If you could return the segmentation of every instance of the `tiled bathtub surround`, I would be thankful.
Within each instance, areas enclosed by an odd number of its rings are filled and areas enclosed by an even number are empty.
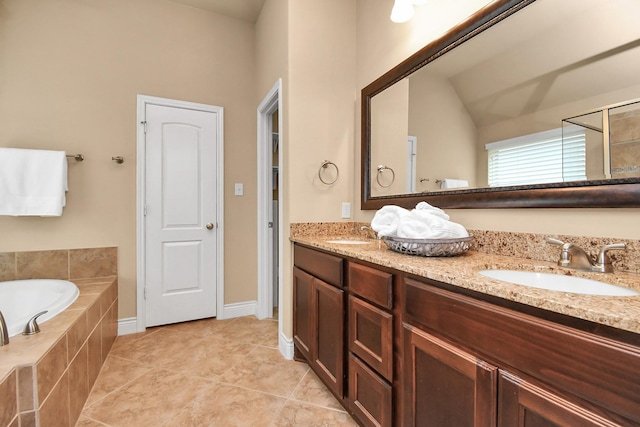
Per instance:
[[[113,247],[103,248],[73,249],[42,251],[14,252],[0,253],[0,281],[31,279],[55,279],[70,280],[84,278],[115,276],[117,272],[117,248]]]
[[[73,281],[80,288],[80,296],[67,310],[41,325],[41,333],[33,336],[18,335],[11,338],[10,344],[0,348],[0,427],[55,426],[74,426],[84,403],[117,334],[117,248],[99,248],[30,252],[0,253],[0,277],[4,280],[31,278],[59,278]]]

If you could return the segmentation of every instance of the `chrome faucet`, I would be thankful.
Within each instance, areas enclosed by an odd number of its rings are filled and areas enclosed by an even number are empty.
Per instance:
[[[3,346],[9,344],[9,339],[7,326],[4,318],[1,311],[0,312],[0,346]]]
[[[611,250],[626,249],[626,243],[619,243],[603,246],[595,260],[581,248],[573,243],[565,242],[551,238],[544,239],[549,243],[561,246],[562,248],[558,265],[563,267],[586,271],[606,273],[614,273],[613,265],[607,252]]]
[[[360,231],[364,233],[368,238],[378,239],[377,233],[372,229],[368,226],[365,225],[360,227]]]

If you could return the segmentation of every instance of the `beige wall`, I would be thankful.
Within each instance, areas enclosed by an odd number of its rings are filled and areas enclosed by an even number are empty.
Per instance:
[[[404,24],[393,24],[388,20],[389,8],[388,3],[375,0],[357,0],[358,13],[357,18],[357,52],[358,58],[357,79],[358,89],[362,88],[452,26],[468,17],[476,10],[488,4],[488,0],[459,1],[441,0],[432,0],[425,5],[416,8],[417,13],[413,20]],[[639,209],[514,209],[494,210],[448,210],[452,218],[470,228],[505,231],[528,232],[547,234],[561,234],[605,237],[632,238],[636,239],[640,237],[640,229],[637,225]],[[359,211],[356,219],[360,221],[368,221],[374,216],[374,211]],[[355,169],[356,174],[360,167],[359,158],[356,157]],[[359,104],[358,106],[356,129],[359,129]],[[358,179],[355,192],[359,195],[360,188]],[[360,135],[358,131],[356,142],[358,147]]]
[[[318,222],[341,217],[341,202],[353,201],[354,125],[354,107],[356,92],[355,68],[356,60],[355,29],[355,0],[289,0],[289,32],[288,153],[287,175],[288,179],[290,222]],[[318,177],[318,170],[324,160],[332,161],[339,167],[340,175],[336,183],[330,186],[321,183]]]
[[[289,97],[289,28],[288,21],[289,0],[266,0],[256,25],[256,51],[257,105],[261,102],[278,79],[282,78],[282,104],[277,114],[282,115],[283,128],[279,129],[279,148],[283,156],[283,164],[279,166],[279,171],[285,183],[289,178],[288,168],[289,163],[287,154],[290,150],[289,145],[289,117],[288,113]],[[288,190],[285,184],[285,188],[278,188],[278,195],[280,207],[283,212],[282,224],[284,224],[281,231],[284,240],[282,253],[279,254],[284,264],[282,278],[284,282],[282,293],[283,306],[279,307],[280,315],[284,319],[282,327],[288,337],[292,337],[292,294],[290,274],[291,268],[291,246],[289,242],[289,204]]]
[[[3,0],[0,6],[0,146],[64,150],[83,153],[87,159],[81,163],[70,162],[68,203],[61,218],[0,217],[0,251],[117,246],[119,253],[120,318],[136,316],[136,95],[141,94],[223,106],[225,116],[225,304],[256,299],[255,140],[254,25],[164,0],[115,0],[92,2],[72,0]],[[242,198],[233,195],[233,182],[244,182],[245,194]],[[115,155],[125,156],[125,163],[119,166],[110,160]]]
[[[342,202],[352,202],[352,216],[357,207],[354,203],[354,178],[360,175],[353,170],[355,151],[354,142],[354,108],[356,87],[355,76],[356,47],[354,26],[356,10],[355,0],[288,0],[288,74],[288,83],[285,102],[285,163],[284,167],[286,224],[293,222],[316,222],[339,220]],[[285,335],[292,337],[292,318],[290,313],[292,301],[291,271],[292,267],[291,245],[287,245],[283,254],[283,271],[285,310],[283,325]],[[328,186],[319,182],[318,171],[324,159],[334,162],[340,170],[339,178],[335,184]],[[288,225],[285,225],[285,239],[288,239]]]

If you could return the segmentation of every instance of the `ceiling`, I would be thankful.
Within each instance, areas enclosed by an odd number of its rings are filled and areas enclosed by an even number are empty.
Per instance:
[[[230,17],[238,19],[252,23],[256,22],[265,1],[266,0],[171,0],[171,1],[206,10]]]

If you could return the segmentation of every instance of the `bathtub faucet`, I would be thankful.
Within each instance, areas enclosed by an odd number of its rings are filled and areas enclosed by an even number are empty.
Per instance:
[[[0,313],[0,346],[3,346],[9,344],[9,340],[8,331],[5,320],[3,316],[1,310]]]

